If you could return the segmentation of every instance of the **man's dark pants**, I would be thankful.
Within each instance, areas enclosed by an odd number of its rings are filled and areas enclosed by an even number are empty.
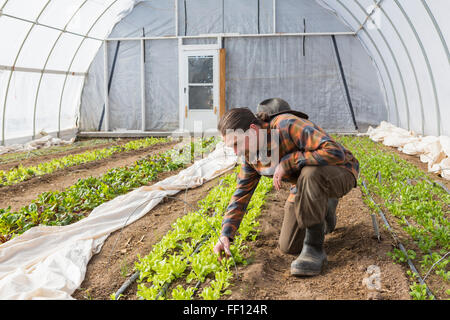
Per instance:
[[[340,198],[349,192],[356,184],[354,175],[349,171],[341,167],[335,166],[306,166],[302,168],[296,184],[296,192],[292,191],[286,202],[284,209],[285,213],[279,239],[280,248],[284,253],[297,254],[301,253],[306,228],[324,222],[327,209],[328,198]]]

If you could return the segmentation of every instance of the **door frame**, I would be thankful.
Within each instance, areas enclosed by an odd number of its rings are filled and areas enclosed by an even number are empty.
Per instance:
[[[225,76],[225,50],[218,44],[188,45],[182,45],[182,39],[179,39],[179,87],[179,132],[188,132],[185,128],[185,121],[188,110],[186,98],[188,97],[184,92],[184,87],[187,75],[186,74],[186,54],[197,54],[201,55],[204,50],[205,55],[210,55],[212,51],[215,57],[213,70],[214,76],[214,107],[216,110],[217,121],[219,121],[220,116],[223,115],[225,108],[224,99],[225,101]],[[200,109],[195,112],[202,112]]]

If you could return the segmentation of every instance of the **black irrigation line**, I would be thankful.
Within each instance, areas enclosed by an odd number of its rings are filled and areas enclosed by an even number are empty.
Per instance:
[[[331,35],[332,40],[339,67],[340,72],[345,90],[346,95],[348,104],[350,109],[351,115],[355,128],[355,130],[358,130],[358,126],[356,120],[354,111],[351,98],[349,91],[348,85],[346,80],[345,75],[343,68],[342,63],[337,45],[336,40],[334,35]]]
[[[373,214],[372,212],[370,213],[371,217],[373,226],[374,227],[375,235],[379,243],[381,240],[381,238],[379,230],[377,221],[376,220],[375,214]],[[365,190],[368,195],[369,192],[366,185],[364,181],[363,180],[362,184]]]
[[[203,245],[210,237],[211,236],[207,235],[198,243],[195,249],[191,254],[190,257],[191,257],[198,252]],[[156,301],[160,296],[164,296],[165,295],[168,288],[172,282],[166,282],[163,286],[159,292],[156,297]],[[215,215],[216,214],[212,215],[215,216]]]
[[[136,271],[131,277],[126,280],[120,288],[116,291],[115,296],[116,300],[120,299],[120,294],[124,294],[123,293],[139,276],[140,272]],[[133,210],[133,211],[127,218],[112,249],[109,259],[111,258],[112,254],[120,236],[130,217],[135,213],[137,209],[143,205],[148,203],[145,201]],[[172,199],[183,202],[184,204],[189,206],[194,212],[198,212],[193,205],[184,200],[171,196],[164,195],[159,197],[152,198],[151,200],[161,198],[167,198]],[[219,241],[223,244],[220,237],[215,229],[203,215],[199,213],[204,220],[206,221],[209,226],[214,232],[218,238]],[[207,239],[210,237],[208,236],[201,241],[192,254],[196,253]],[[158,294],[157,297],[161,296],[167,289],[170,283],[166,283]],[[234,264],[235,270],[237,276],[237,266],[233,254],[230,250],[230,254]],[[222,185],[223,180],[221,180],[218,186]],[[185,193],[189,188],[187,184]],[[216,214],[216,211],[213,216],[213,218]],[[198,287],[199,283],[195,286]]]
[[[405,248],[398,237],[395,232],[390,225],[381,209],[380,210],[379,206],[373,199],[370,195],[364,180],[362,180],[363,185],[367,192],[366,195],[376,207],[379,214],[388,230],[397,244],[400,249],[407,258],[407,262],[410,268],[414,274],[418,277],[419,281],[420,284],[425,285],[426,291],[429,296],[432,300],[436,299],[434,295],[430,290],[420,275],[418,271],[411,260],[408,258],[408,254]]]
[[[124,282],[124,283],[115,294],[116,299],[119,300],[120,296],[139,276],[140,272],[136,271],[131,277]],[[165,197],[183,202],[188,205],[192,208],[194,208],[192,205],[183,200],[170,196],[160,196],[162,197],[151,198],[154,199],[161,198],[165,198]],[[199,243],[194,251],[191,255],[197,253],[200,248],[209,237],[208,235]],[[159,293],[158,292],[157,298],[163,294],[167,289],[171,282],[165,284]],[[207,222],[209,226],[215,233],[218,237],[218,240],[222,243],[215,229],[207,220],[203,215],[201,215],[203,219]],[[230,250],[231,257],[233,261],[235,269],[237,275],[237,266],[233,254]],[[133,213],[138,209],[136,208]],[[199,211],[197,210],[194,209],[194,211]]]

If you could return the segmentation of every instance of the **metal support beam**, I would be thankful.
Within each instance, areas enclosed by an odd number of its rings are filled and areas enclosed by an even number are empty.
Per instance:
[[[393,60],[395,66],[399,75],[400,80],[405,101],[406,105],[406,113],[407,129],[410,130],[410,115],[408,94],[406,92],[406,88],[404,80],[404,76],[399,66],[398,61],[389,43],[385,37],[382,31],[378,28],[376,30],[383,40],[385,44],[388,49]],[[366,12],[364,8],[358,1],[354,0],[353,0],[356,5],[364,12]],[[380,4],[382,0],[380,0],[379,4]]]
[[[118,55],[119,50],[120,46],[120,41],[118,41],[117,44],[115,52],[111,70],[109,77],[108,84],[108,92],[109,94],[110,90],[112,84],[112,80],[114,73]],[[104,120],[105,114],[105,103],[102,108],[102,111],[98,127],[98,131],[101,131],[101,128]]]
[[[423,5],[427,12],[429,16],[433,23],[433,25],[440,38],[442,45],[446,54],[448,60],[450,60],[450,55],[448,47],[442,32],[431,10],[428,5],[427,5],[425,0],[421,0],[422,5]]]
[[[45,11],[49,4],[50,4],[51,0],[48,0],[41,10],[40,11],[36,19],[36,21],[32,22],[30,23],[32,23],[25,36],[17,53],[14,61],[12,67],[12,69],[9,76],[5,94],[3,109],[2,128],[2,145],[5,145],[5,129],[6,109],[8,98],[9,91],[13,74],[16,67],[17,62],[21,54],[22,50],[32,31],[37,24],[37,22],[42,15]],[[5,4],[9,1],[6,1],[4,5],[7,5]],[[0,11],[1,15],[2,11]],[[34,134],[33,132],[33,136],[34,138]],[[3,10],[4,6],[2,9]]]
[[[394,24],[392,20],[385,10],[381,7],[379,7],[380,10],[388,20],[400,41],[407,55],[409,63],[413,72],[417,89],[417,93],[418,92],[421,111],[421,130],[423,135],[425,130],[424,128],[425,118],[425,117],[423,101],[421,90],[419,83],[415,65],[412,60],[411,56],[404,41],[402,36]]]
[[[146,95],[145,74],[145,40],[141,39],[141,63],[140,67],[141,67],[140,72],[141,80],[140,78],[141,88],[141,130],[145,132],[146,126]]]
[[[36,73],[49,74],[66,75],[81,76],[85,76],[88,74],[85,72],[72,72],[60,70],[44,69],[33,68],[21,67],[16,67],[10,66],[0,65],[0,70],[12,71],[17,72],[23,72]]]
[[[376,11],[376,10],[381,8],[380,6],[383,1],[384,0],[379,0],[379,2],[378,3],[374,3],[374,7],[371,12],[367,15],[364,21],[356,31],[356,33],[357,33],[364,28],[365,25],[372,16]]]
[[[110,113],[109,104],[109,92],[108,88],[109,76],[108,68],[109,70],[108,59],[108,42],[104,41],[103,49],[104,59],[104,92],[105,114],[104,118],[105,126],[105,131],[109,131],[109,117]]]
[[[112,6],[118,2],[118,0],[115,0],[109,4],[96,19],[91,25],[89,29],[86,34],[86,35],[90,35],[89,34],[97,24],[103,16]],[[63,87],[61,91],[60,97],[58,117],[58,131],[60,131],[61,121],[61,115],[62,103],[67,82],[68,76],[66,76],[64,82]],[[70,70],[83,44],[87,38],[85,38],[87,37],[83,38],[73,56],[70,64],[68,68],[68,70]],[[106,118],[105,125],[109,125],[109,104],[108,107],[108,109],[106,103],[105,105],[105,116]],[[105,49],[107,47],[106,43],[108,42],[104,40],[105,46],[104,45]],[[106,76],[105,81],[108,82],[107,78]],[[106,87],[105,91],[106,89],[107,91],[107,85]],[[106,71],[107,73],[107,68]]]
[[[436,85],[434,75],[427,55],[423,44],[413,24],[404,9],[398,1],[399,0],[394,0],[394,1],[402,13],[404,17],[407,21],[421,49],[421,51],[426,63],[432,86],[435,100],[436,117],[437,125],[437,135],[441,135],[440,116],[440,110],[439,99],[437,93]]]
[[[273,11],[272,14],[273,22],[272,20],[273,26],[273,33],[276,33],[276,0],[272,0],[272,7]]]
[[[182,36],[148,37],[131,37],[127,38],[121,37],[107,38],[106,41],[129,41],[152,40],[158,40],[179,39],[183,40],[184,39],[212,38],[222,37],[223,38],[238,38],[261,37],[292,37],[315,36],[329,36],[333,35],[338,36],[354,36],[357,34],[354,32],[313,32],[309,33],[305,32],[306,33],[280,33],[258,34],[241,34],[235,33],[231,34],[229,33],[207,34],[195,36]]]
[[[4,13],[5,12],[0,11],[0,16],[3,16],[18,20],[29,23],[33,25],[44,27],[55,30],[81,37],[99,41],[103,41],[105,39],[102,39],[85,35],[63,29],[40,23],[37,21],[39,18],[35,21],[30,20],[23,18]]]
[[[33,124],[33,136],[35,136],[36,132],[36,122],[37,106],[43,75],[45,73],[41,73],[37,88],[36,90],[34,107]],[[45,70],[55,49],[57,44],[62,36],[65,32],[61,31],[57,38],[54,42],[48,54],[44,65],[43,68]],[[65,25],[63,29],[64,31],[69,26],[71,22],[79,11],[84,7],[88,0],[84,0],[80,5],[74,12],[70,18]],[[56,137],[60,138],[61,133],[59,129]],[[66,72],[66,76],[68,75]],[[59,117],[58,120],[59,122]]]
[[[178,14],[179,16],[178,9],[178,0],[174,0],[174,5],[175,9],[174,7],[175,13],[175,36],[178,36],[179,34],[179,27]]]
[[[375,49],[383,65],[385,71],[388,77],[390,83],[391,89],[394,99],[394,105],[397,117],[397,126],[398,124],[399,119],[398,104],[397,97],[395,92],[392,79],[390,74],[389,69],[388,69],[383,56],[376,45],[369,33],[364,29],[361,30],[363,30],[370,41],[372,45]],[[349,15],[359,24],[359,20],[356,17],[340,0],[336,0],[336,1],[340,6],[346,10]],[[350,26],[352,24],[346,23]]]
[[[358,127],[356,121],[353,107],[347,83],[340,56],[336,41],[335,36],[331,36],[334,48],[338,62],[340,72],[344,86],[346,94],[347,100],[350,110],[352,118],[355,128],[355,130],[358,130]]]

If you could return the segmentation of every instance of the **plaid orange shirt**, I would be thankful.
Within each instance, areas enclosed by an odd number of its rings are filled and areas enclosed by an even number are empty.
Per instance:
[[[350,151],[335,141],[320,127],[309,121],[290,114],[282,114],[272,119],[269,123],[263,123],[262,128],[268,131],[267,145],[268,155],[270,159],[271,142],[270,129],[278,130],[279,146],[279,163],[285,170],[287,176],[284,180],[296,183],[302,167],[309,165],[336,165],[347,169],[354,175],[356,188],[359,171],[359,162]],[[237,186],[228,206],[222,224],[222,235],[233,239],[245,213],[249,202],[259,182],[261,175],[272,176],[278,163],[271,163],[267,161],[261,162],[259,158],[251,163],[247,157],[245,162],[241,165],[241,169],[237,179]]]

